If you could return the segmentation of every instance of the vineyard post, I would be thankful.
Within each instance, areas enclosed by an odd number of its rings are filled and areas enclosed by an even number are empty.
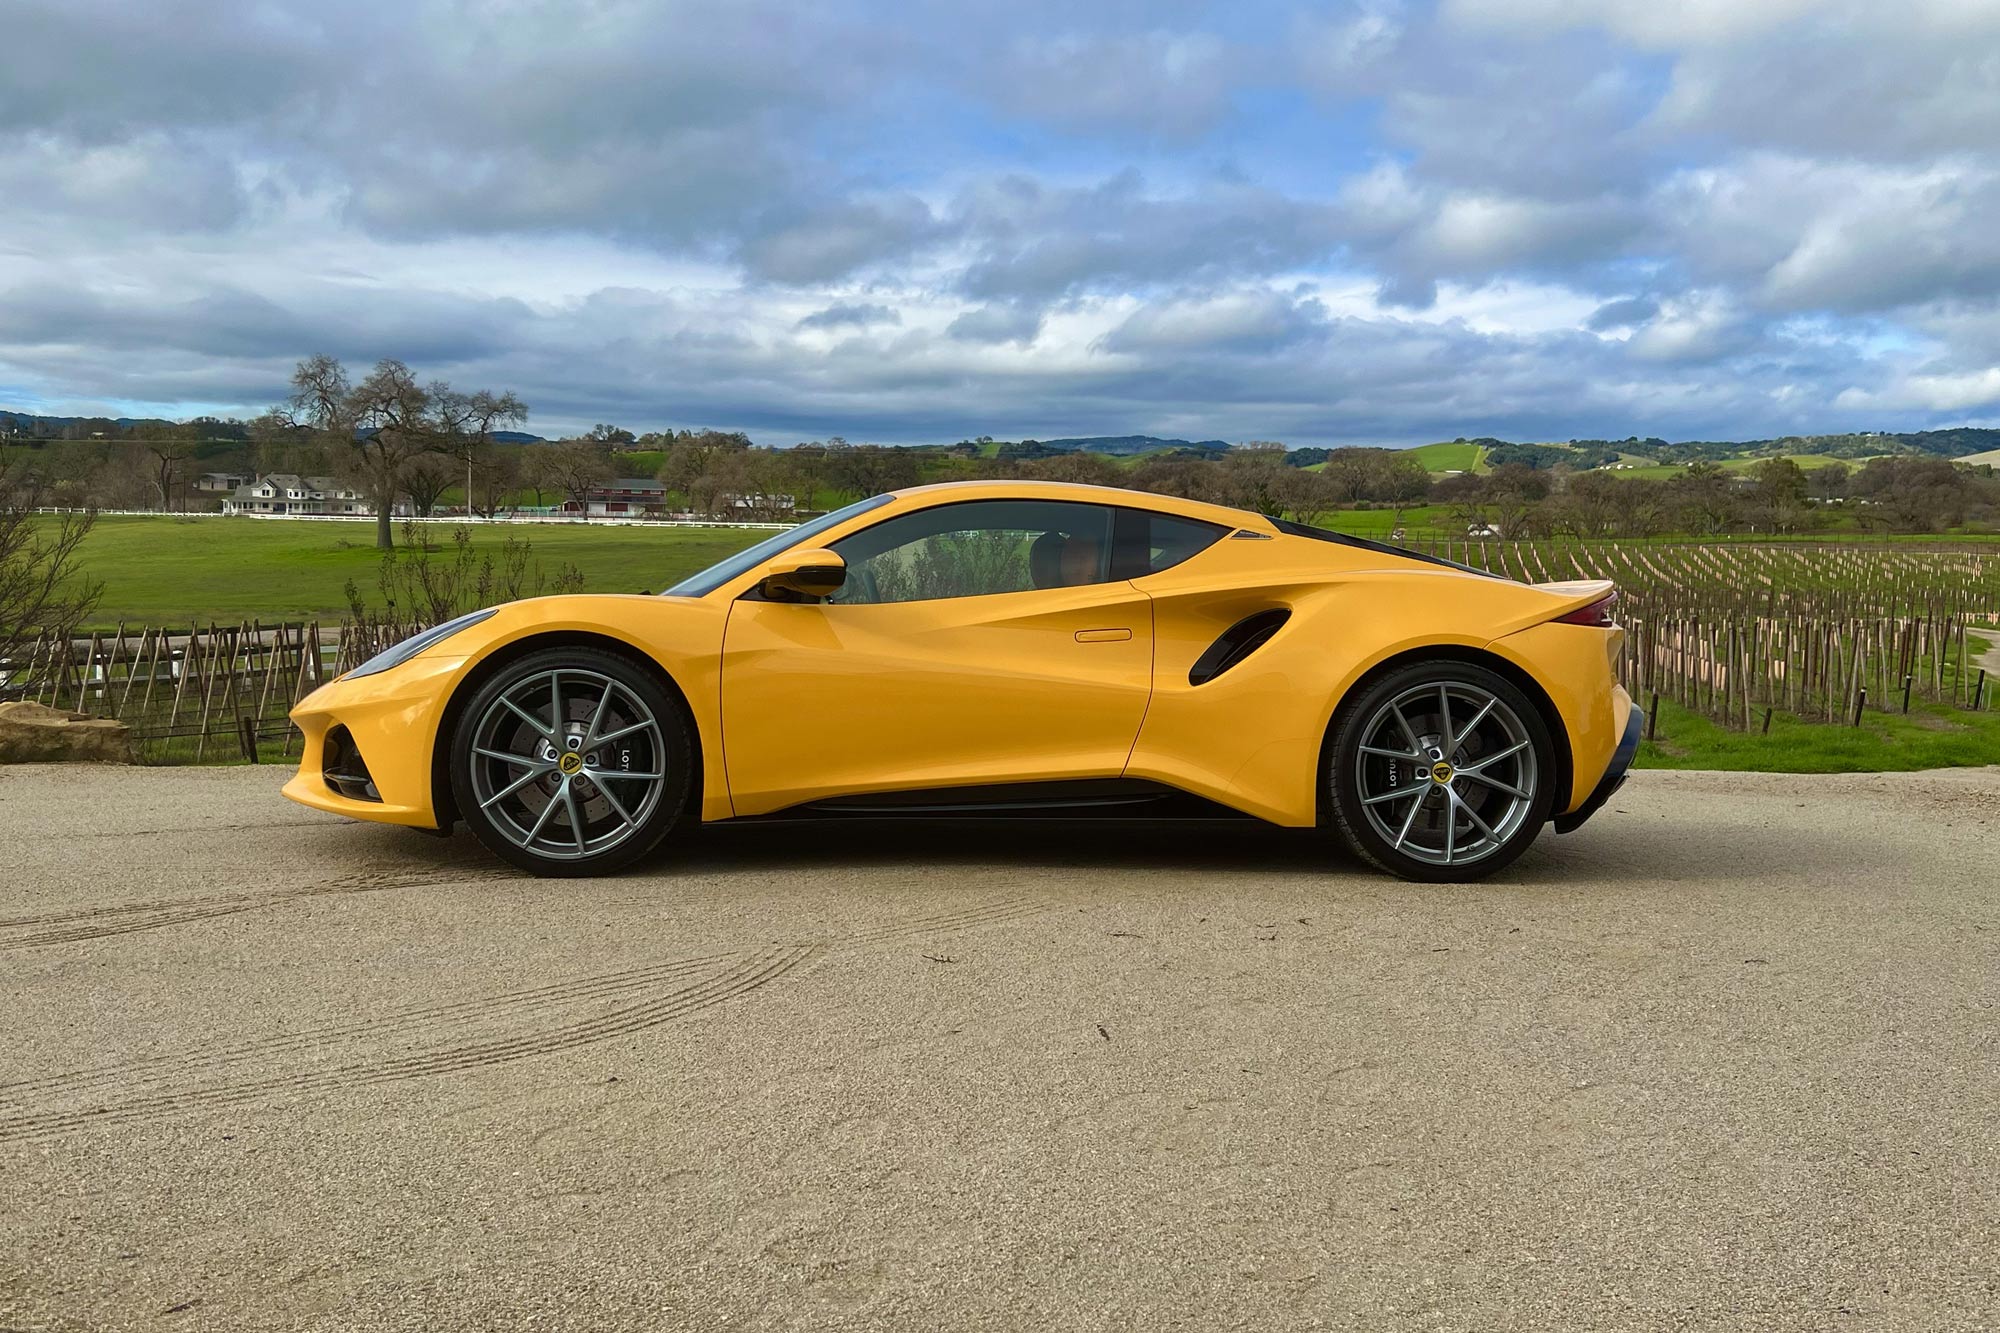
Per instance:
[[[1863,687],[1857,692],[1854,715],[1852,725],[1858,728],[1861,722],[1867,699],[1867,689]]]
[[[72,711],[81,713],[86,711],[83,706],[86,693],[90,685],[100,651],[101,635],[96,632],[92,633],[82,669],[78,676]],[[60,707],[60,698],[58,697],[56,706]]]
[[[1906,716],[1910,711],[1913,676],[1907,673],[1903,676],[1903,688],[1902,711]]]

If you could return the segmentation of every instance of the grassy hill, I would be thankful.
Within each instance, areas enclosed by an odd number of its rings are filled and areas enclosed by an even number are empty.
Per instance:
[[[1686,465],[1651,463],[1635,456],[1630,464],[1610,469],[1612,474],[1622,478],[1641,480],[1669,480],[1686,472]],[[1774,455],[1788,459],[1807,472],[1840,463],[1850,467],[1858,467],[1867,460],[1838,458],[1824,455],[1794,455]],[[1761,456],[1721,460],[1718,465],[1724,472],[1745,473],[1768,460]]]
[[[1481,471],[1486,452],[1484,445],[1468,442],[1440,442],[1417,447],[1407,451],[1409,456],[1419,459],[1427,471],[1434,473]]]

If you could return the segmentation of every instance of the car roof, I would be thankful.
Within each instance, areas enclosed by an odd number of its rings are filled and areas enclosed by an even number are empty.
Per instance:
[[[1255,512],[1167,495],[1118,487],[1022,479],[988,479],[937,483],[901,489],[892,493],[900,500],[913,500],[927,503],[1004,498],[1059,500],[1137,508],[1267,533],[1278,531],[1270,521]]]

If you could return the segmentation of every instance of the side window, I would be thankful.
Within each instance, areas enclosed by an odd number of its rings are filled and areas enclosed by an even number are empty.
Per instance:
[[[1105,506],[1073,502],[1001,500],[944,505],[892,518],[841,540],[833,546],[848,566],[847,582],[828,602],[836,604],[873,604],[977,596],[1107,582],[1111,577],[1113,510]]]
[[[1149,515],[1150,520],[1147,544],[1146,573],[1159,573],[1192,557],[1224,537],[1231,529],[1224,526],[1203,521],[1154,513]]]

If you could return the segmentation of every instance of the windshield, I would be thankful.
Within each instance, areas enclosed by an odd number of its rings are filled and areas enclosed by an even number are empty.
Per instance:
[[[882,493],[776,534],[686,579],[663,592],[663,596],[697,597],[707,594],[774,555],[808,540],[854,517],[888,503],[893,496]]]

